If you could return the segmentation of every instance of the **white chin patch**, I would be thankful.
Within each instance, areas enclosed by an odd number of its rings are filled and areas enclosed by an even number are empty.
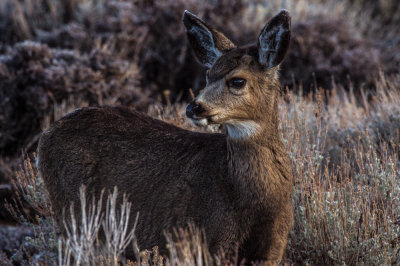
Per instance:
[[[226,124],[227,131],[229,136],[233,139],[245,139],[252,136],[256,134],[260,127],[256,122],[252,121],[228,121],[224,124]]]
[[[206,118],[202,118],[198,119],[190,119],[191,122],[197,126],[207,126],[208,124],[208,122]]]

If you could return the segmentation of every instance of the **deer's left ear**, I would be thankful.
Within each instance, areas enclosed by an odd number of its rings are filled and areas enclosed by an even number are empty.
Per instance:
[[[269,67],[269,68],[274,67],[280,64],[284,58],[289,47],[290,42],[291,28],[291,18],[289,12],[285,10],[282,10],[269,21],[263,29],[260,34],[258,40],[258,59],[260,64]]]

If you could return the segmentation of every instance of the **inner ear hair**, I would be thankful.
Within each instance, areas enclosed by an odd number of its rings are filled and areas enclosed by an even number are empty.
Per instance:
[[[282,10],[269,21],[260,33],[258,41],[258,59],[260,64],[266,66],[270,68],[274,67],[280,64],[284,58],[289,47],[290,42],[291,26],[291,20],[289,12],[285,10]]]

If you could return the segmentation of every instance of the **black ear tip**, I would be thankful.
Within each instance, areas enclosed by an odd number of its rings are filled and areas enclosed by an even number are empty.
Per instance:
[[[184,10],[183,17],[184,18],[187,16],[193,16],[193,15],[190,11],[186,10]]]
[[[279,16],[286,17],[290,18],[290,14],[288,10],[284,9],[283,9],[276,15]]]
[[[274,19],[279,21],[283,24],[289,25],[291,21],[291,17],[289,12],[285,9],[282,9],[278,14],[274,16]]]
[[[184,10],[184,12],[182,18],[183,23],[186,25],[187,22],[195,20],[197,18],[194,14],[187,10]]]
[[[285,9],[283,9],[271,19],[272,24],[273,24],[277,23],[282,25],[284,27],[289,29],[290,31],[291,18],[290,13]]]

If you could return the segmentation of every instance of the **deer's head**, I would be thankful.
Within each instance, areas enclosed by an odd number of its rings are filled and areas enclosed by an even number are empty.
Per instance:
[[[228,135],[233,138],[244,138],[256,134],[263,127],[276,122],[277,97],[279,90],[278,72],[279,66],[288,49],[290,40],[290,15],[286,10],[282,10],[269,21],[261,32],[256,45],[250,45],[243,47],[238,47],[224,35],[211,27],[194,15],[186,10],[183,16],[183,22],[186,28],[189,41],[198,60],[208,68],[206,76],[207,85],[202,91],[187,107],[186,114],[196,125],[204,126],[210,124],[222,124],[227,127]]]

